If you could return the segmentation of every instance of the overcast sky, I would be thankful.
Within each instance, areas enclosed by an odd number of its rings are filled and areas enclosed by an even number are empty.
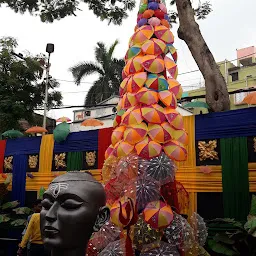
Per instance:
[[[70,72],[68,71],[69,67],[81,61],[94,61],[94,48],[97,42],[101,41],[109,45],[117,38],[120,42],[116,49],[115,56],[120,58],[124,56],[128,48],[128,40],[133,33],[136,22],[137,8],[129,14],[129,18],[124,21],[122,26],[116,26],[112,25],[108,26],[107,22],[101,22],[92,12],[87,10],[86,4],[80,6],[83,11],[79,12],[77,17],[68,17],[60,21],[56,21],[52,24],[47,24],[41,23],[39,17],[34,17],[28,14],[23,15],[17,14],[6,8],[0,7],[0,37],[5,36],[11,36],[17,38],[19,45],[19,53],[27,50],[34,54],[44,52],[47,43],[55,43],[55,51],[52,55],[51,64],[51,75],[59,80],[61,85],[60,89],[63,95],[63,105],[82,105],[86,94],[92,83],[97,77],[93,76],[87,77],[83,80],[84,83],[78,87],[72,82],[73,78]],[[236,49],[256,45],[255,20],[256,0],[211,0],[213,11],[206,20],[199,22],[202,33],[216,60],[217,61],[236,58]],[[197,69],[197,66],[192,57],[185,43],[176,37],[175,46],[178,50],[179,59],[178,61],[179,73],[182,73]],[[198,72],[185,75],[180,75],[178,79],[186,89],[199,87],[203,77]],[[64,115],[73,119],[73,113],[71,109],[66,110],[58,110],[50,111],[49,115],[54,118],[57,118]],[[173,26],[172,32],[176,35],[177,26]]]

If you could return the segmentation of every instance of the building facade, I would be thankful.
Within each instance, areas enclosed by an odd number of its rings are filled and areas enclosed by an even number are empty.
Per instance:
[[[237,50],[237,58],[235,61],[231,61],[225,60],[221,62],[217,63],[224,78],[227,84],[228,91],[232,92],[236,91],[240,89],[246,89],[256,87],[256,47],[253,46]],[[248,107],[248,105],[242,103],[243,99],[251,92],[239,92],[241,93],[230,94],[230,98],[231,110],[236,109]],[[189,91],[186,94],[186,96],[190,97],[194,96],[205,95],[205,87],[203,87],[198,89]],[[194,114],[198,114],[202,111],[204,113],[208,111],[205,109],[194,109],[193,112]],[[199,101],[206,101],[200,98]]]

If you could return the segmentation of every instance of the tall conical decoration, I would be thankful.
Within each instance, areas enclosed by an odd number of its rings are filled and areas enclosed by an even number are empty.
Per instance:
[[[114,121],[114,129],[111,139],[112,143],[105,153],[105,163],[102,171],[107,197],[107,202],[111,210],[111,220],[112,230],[120,230],[121,235],[113,237],[108,226],[104,227],[92,237],[88,251],[88,255],[122,255],[131,256],[138,252],[147,256],[150,250],[154,250],[154,255],[179,255],[184,251],[190,250],[196,243],[193,234],[193,230],[186,220],[180,215],[177,207],[169,197],[173,196],[175,185],[175,173],[176,169],[174,161],[184,161],[187,157],[185,146],[188,142],[188,135],[184,129],[182,117],[177,110],[177,99],[181,99],[182,91],[180,83],[176,80],[178,72],[177,65],[177,52],[173,45],[174,37],[170,29],[169,20],[165,3],[160,0],[143,0],[140,5],[137,22],[134,33],[130,39],[129,46],[125,56],[126,65],[123,70],[123,80],[120,86],[120,98],[117,115]]]

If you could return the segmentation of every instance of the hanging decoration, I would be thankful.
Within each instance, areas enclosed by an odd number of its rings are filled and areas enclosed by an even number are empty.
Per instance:
[[[182,95],[182,89],[180,83],[176,80],[178,75],[177,60],[177,52],[174,46],[174,37],[170,29],[169,20],[164,0],[141,0],[135,31],[129,42],[129,48],[125,55],[125,66],[122,73],[123,80],[119,88],[120,98],[117,108],[117,113],[113,124],[115,128],[111,137],[111,144],[105,154],[105,161],[102,172],[107,196],[107,203],[110,208],[111,216],[111,222],[120,229],[120,236],[116,237],[114,242],[105,237],[103,242],[101,235],[95,235],[91,240],[91,249],[95,248],[99,255],[123,255],[127,256],[144,255],[179,255],[178,250],[190,251],[195,241],[200,239],[185,219],[178,214],[185,210],[189,203],[188,194],[182,185],[175,180],[176,167],[174,161],[185,161],[187,157],[188,134],[184,129],[184,123],[181,115],[177,110],[177,101]]]

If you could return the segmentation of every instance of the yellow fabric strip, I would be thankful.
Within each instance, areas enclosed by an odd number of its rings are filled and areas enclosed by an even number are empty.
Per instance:
[[[41,144],[40,147],[39,166],[39,173],[50,173],[52,169],[53,150],[54,148],[54,139],[53,134],[49,134],[51,135],[46,135],[42,136]]]

